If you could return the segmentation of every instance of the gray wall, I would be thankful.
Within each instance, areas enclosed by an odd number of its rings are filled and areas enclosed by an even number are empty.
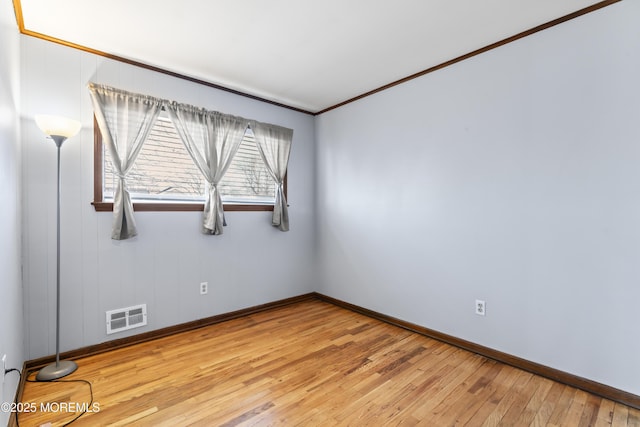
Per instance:
[[[322,293],[467,340],[640,395],[640,375],[637,306],[640,296],[640,84],[640,1],[625,1],[321,115],[316,122],[318,161],[318,238]],[[474,315],[474,299],[486,299],[487,317]]]
[[[311,116],[202,86],[26,36],[21,36],[21,80],[24,187],[24,274],[27,359],[55,353],[55,146],[34,126],[33,115],[39,113],[59,114],[80,119],[83,125],[80,135],[66,141],[62,148],[62,267],[62,351],[72,349],[310,292],[316,288],[314,245],[314,120]],[[280,125],[294,129],[288,184],[290,206],[291,232],[283,233],[271,227],[271,212],[229,212],[226,216],[228,224],[222,236],[208,236],[200,234],[201,212],[136,212],[139,236],[129,241],[110,240],[111,213],[96,213],[90,203],[93,199],[93,112],[86,84],[91,81]],[[106,336],[105,311],[139,304],[147,303],[149,323],[146,327]],[[209,293],[205,297],[198,294],[201,281],[209,281]]]
[[[20,229],[20,137],[18,112],[19,104],[19,36],[11,2],[0,2],[0,83],[0,201],[0,271],[2,275],[0,282],[0,356],[7,354],[7,368],[22,368],[24,359],[22,292],[20,273],[21,242]],[[0,403],[13,401],[19,377],[15,372],[5,376],[5,383],[0,389]],[[0,425],[6,425],[8,421],[8,413],[0,411]]]
[[[25,352],[22,356],[21,328],[0,329],[0,350],[11,348],[10,364],[54,353],[55,219],[55,148],[33,125],[35,113],[58,113],[82,119],[83,131],[63,145],[62,277],[63,283],[62,350],[72,349],[308,292],[313,290],[640,395],[635,303],[640,296],[640,133],[638,129],[640,57],[640,2],[623,2],[351,104],[315,118],[24,36],[17,47],[15,26],[3,24],[1,37],[11,48],[0,53],[1,108],[16,112],[16,62],[21,48],[21,130],[11,121],[0,126],[0,172],[9,176],[0,183],[0,193],[13,203],[0,205],[0,266],[9,279],[0,284],[9,299],[0,300],[0,318],[5,324],[20,325],[19,230],[23,222]],[[85,84],[92,81],[287,126],[295,130],[289,177],[292,231],[285,234],[269,227],[269,213],[243,212],[227,213],[229,225],[220,237],[199,234],[200,213],[137,213],[140,236],[132,241],[116,242],[109,239],[111,216],[92,209],[93,157],[92,110]],[[104,311],[139,303],[149,305],[149,326],[107,337]],[[487,317],[477,317],[473,312],[475,298],[487,300]],[[197,289],[200,281],[209,281],[210,294],[200,297]],[[17,175],[22,158],[22,193]]]

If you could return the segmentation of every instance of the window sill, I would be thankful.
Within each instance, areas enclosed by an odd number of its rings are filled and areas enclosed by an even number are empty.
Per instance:
[[[181,212],[196,211],[204,211],[204,203],[155,203],[151,202],[139,203],[134,202],[133,205],[134,211],[146,212],[155,211],[177,211]],[[225,212],[238,211],[273,211],[273,205],[261,205],[239,204],[224,204],[224,208]],[[113,202],[91,202],[97,212],[108,212],[113,211]]]

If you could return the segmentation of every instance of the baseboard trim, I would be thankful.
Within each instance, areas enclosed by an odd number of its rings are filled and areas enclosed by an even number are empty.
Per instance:
[[[640,396],[581,377],[549,367],[487,347],[471,342],[402,320],[315,292],[313,296],[318,299],[358,313],[446,343],[472,352],[497,361],[558,382],[640,410]]]
[[[103,353],[109,351],[122,348],[189,331],[223,322],[245,316],[317,298],[314,293],[309,293],[301,295],[271,302],[209,317],[139,334],[73,350],[61,353],[60,358],[66,360],[72,360]],[[31,372],[49,364],[55,362],[55,355],[51,355],[25,362],[23,372],[27,373],[22,376],[27,376]]]
[[[634,408],[640,410],[640,396],[562,371],[471,342],[362,307],[315,292],[305,294],[189,322],[107,342],[61,353],[61,359],[72,360],[101,353],[208,326],[245,316],[292,304],[315,299],[364,315],[443,342],[529,372]],[[26,377],[32,372],[55,361],[55,355],[52,355],[24,362],[23,373],[17,392],[20,399]]]

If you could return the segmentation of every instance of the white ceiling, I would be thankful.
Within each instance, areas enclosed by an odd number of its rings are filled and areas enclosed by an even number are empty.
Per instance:
[[[317,112],[390,83],[597,3],[601,0],[290,0],[41,0],[20,0],[24,29],[240,91],[311,112]]]

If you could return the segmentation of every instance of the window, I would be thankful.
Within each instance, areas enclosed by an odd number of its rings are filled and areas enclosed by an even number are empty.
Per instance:
[[[129,175],[128,184],[135,211],[191,211],[202,210],[208,184],[192,160],[168,116],[163,112],[156,121],[150,135],[145,142]],[[254,140],[252,132],[248,131],[229,168],[219,185],[225,210],[273,210],[275,195],[275,183],[265,166]],[[113,172],[109,152],[102,143],[102,138],[97,123],[94,123],[95,150],[94,165],[95,171],[94,194],[95,200],[93,204],[98,211],[112,211],[114,190],[117,183],[117,177]]]

